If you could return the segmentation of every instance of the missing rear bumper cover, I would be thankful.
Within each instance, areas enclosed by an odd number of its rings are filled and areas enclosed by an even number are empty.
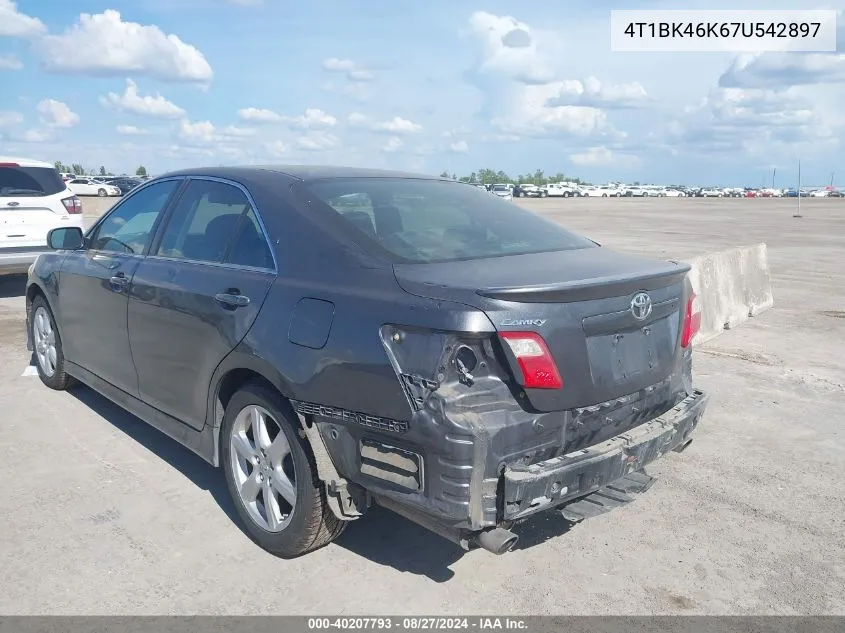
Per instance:
[[[365,439],[361,441],[361,474],[387,481],[411,491],[422,491],[424,486],[423,469],[424,460],[419,454],[371,440]]]

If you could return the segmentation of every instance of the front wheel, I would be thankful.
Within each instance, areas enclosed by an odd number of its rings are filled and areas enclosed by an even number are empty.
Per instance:
[[[65,371],[62,343],[52,311],[44,298],[39,295],[32,301],[31,312],[30,333],[36,359],[36,366],[39,377],[46,386],[55,390],[66,390],[72,383],[72,379]]]
[[[100,197],[104,197],[108,194],[107,193],[105,189],[100,188],[99,190],[98,188],[98,196]]]
[[[327,503],[324,488],[318,477],[309,444],[298,434],[299,422],[291,408],[276,392],[260,383],[249,383],[233,395],[226,408],[221,430],[221,460],[228,489],[249,537],[266,551],[283,558],[294,558],[324,546],[338,537],[347,524],[335,517]]]

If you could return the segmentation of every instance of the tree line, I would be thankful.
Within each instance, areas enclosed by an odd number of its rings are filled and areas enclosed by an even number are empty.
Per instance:
[[[498,183],[533,184],[540,186],[558,182],[570,182],[580,184],[589,184],[577,177],[569,176],[562,172],[547,176],[544,171],[539,169],[532,173],[523,174],[512,177],[502,170],[485,169],[475,171],[468,175],[459,177],[455,173],[450,174],[445,171],[441,173],[440,177],[467,183],[491,184]]]
[[[61,173],[71,173],[78,176],[114,176],[114,173],[106,169],[106,167],[101,165],[98,170],[85,168],[82,164],[77,163],[65,164],[60,161],[55,161],[54,165],[57,171]],[[135,175],[144,177],[148,175],[146,168],[142,165],[135,170]]]

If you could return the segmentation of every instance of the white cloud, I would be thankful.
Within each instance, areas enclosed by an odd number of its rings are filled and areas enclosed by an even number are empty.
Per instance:
[[[218,131],[218,136],[223,139],[235,139],[253,137],[257,132],[251,128],[244,128],[231,125],[223,128]]]
[[[179,119],[185,115],[185,111],[159,94],[143,96],[139,95],[136,83],[130,79],[126,79],[126,91],[121,95],[111,92],[106,97],[100,97],[100,103],[106,107],[120,111],[124,111],[143,116],[162,119]]]
[[[304,114],[294,117],[283,117],[283,119],[289,123],[292,128],[299,129],[306,129],[332,127],[337,124],[337,119],[333,116],[319,109],[308,108]]]
[[[827,83],[845,83],[845,11],[839,11],[837,18],[836,41],[836,51],[827,53],[778,52],[772,51],[754,54],[743,54],[736,57],[731,65],[720,77],[719,86],[725,88],[781,88],[793,86],[822,84]]]
[[[264,144],[264,148],[271,154],[275,156],[280,156],[288,153],[290,148],[289,145],[281,141],[275,141],[273,142],[268,142]]]
[[[256,130],[248,128],[243,128],[235,126],[229,126],[217,129],[209,120],[192,122],[184,118],[179,124],[176,134],[178,139],[187,145],[193,147],[216,144],[236,142],[254,135]],[[218,151],[225,152],[225,148],[217,146]]]
[[[322,151],[337,148],[340,144],[340,139],[336,136],[330,133],[323,131],[317,131],[301,137],[296,140],[297,147],[304,150],[313,151]]]
[[[687,109],[682,116],[670,123],[666,137],[670,148],[679,153],[689,152],[697,154],[721,154],[729,156],[748,156],[778,160],[780,155],[791,156],[800,151],[810,154],[824,146],[836,146],[845,126],[845,119],[822,112],[819,99],[803,95],[798,89],[779,90],[728,88],[713,89],[697,106]]]
[[[0,0],[0,36],[25,38],[29,37],[38,36],[46,32],[46,27],[39,19],[25,15],[18,10],[16,4],[13,0]]]
[[[620,136],[609,123],[604,109],[614,107],[630,107],[641,104],[648,99],[645,89],[638,83],[604,86],[593,76],[584,81],[560,78],[560,69],[565,67],[559,55],[553,54],[558,43],[555,35],[535,33],[528,25],[509,16],[498,16],[482,11],[471,14],[468,31],[479,44],[479,59],[470,77],[485,96],[484,111],[491,125],[499,131],[498,136],[571,136],[584,138],[611,139]]]
[[[551,81],[556,77],[550,60],[540,52],[528,25],[510,16],[497,16],[481,10],[472,14],[469,21],[470,32],[480,41],[482,47],[479,68],[482,72],[490,72],[526,83],[545,83]]]
[[[191,144],[197,144],[201,145],[213,143],[216,139],[214,125],[209,121],[192,122],[188,120],[181,120],[179,126],[177,133],[178,138],[184,142]]]
[[[18,125],[24,121],[23,117],[20,113],[13,111],[4,111],[0,110],[0,128],[10,127]]]
[[[604,146],[591,147],[582,152],[574,153],[569,155],[570,161],[576,165],[590,167],[600,166],[633,167],[638,166],[640,162],[639,158],[635,156],[627,154],[621,154],[610,149]]]
[[[351,60],[335,58],[329,58],[323,61],[323,68],[327,71],[335,73],[343,73],[350,81],[357,82],[361,82],[372,81],[374,78],[374,74],[367,70],[361,68]]]
[[[47,99],[40,101],[36,108],[37,112],[41,115],[42,122],[49,127],[54,128],[69,128],[73,127],[79,123],[80,117],[69,108],[66,103],[51,99]]]
[[[547,105],[551,106],[568,105],[576,105],[608,109],[635,108],[646,106],[652,102],[645,89],[640,83],[634,82],[619,84],[604,84],[594,77],[590,77],[583,81],[573,80],[556,83],[560,88],[558,95],[550,99]]]
[[[373,129],[379,131],[402,134],[411,133],[417,133],[422,130],[422,126],[409,120],[397,116],[389,120],[374,124]]]
[[[466,141],[462,140],[450,144],[449,150],[454,153],[466,153],[469,151],[469,147]]]
[[[347,119],[348,123],[352,126],[366,128],[372,131],[394,134],[411,134],[420,132],[423,129],[421,125],[397,116],[385,121],[376,121],[367,116],[357,112],[353,112]]]
[[[382,147],[383,152],[392,153],[397,151],[404,147],[404,141],[400,138],[396,136],[390,136]]]
[[[238,116],[241,120],[253,123],[272,123],[281,121],[282,119],[281,115],[269,109],[265,109],[251,107],[247,108],[241,109],[238,112]]]
[[[51,131],[47,129],[31,129],[26,131],[23,135],[14,138],[14,140],[26,143],[47,143],[54,139]]]
[[[166,34],[157,26],[122,21],[119,11],[107,10],[100,14],[81,14],[78,23],[66,30],[63,35],[47,35],[38,43],[45,68],[54,72],[77,73],[107,76],[131,74],[136,75],[145,75],[166,81],[208,83],[213,78],[213,71],[201,52],[172,34]]]
[[[721,77],[719,82],[720,86],[727,88],[772,88],[799,85],[809,85],[823,83],[845,83],[845,54],[804,53],[786,52],[768,52],[766,53],[737,56],[733,63]]]
[[[21,70],[23,66],[22,62],[13,54],[6,54],[4,55],[0,55],[0,70],[4,69],[7,70]]]
[[[116,129],[120,134],[125,135],[144,135],[148,134],[148,130],[129,125],[118,125]]]

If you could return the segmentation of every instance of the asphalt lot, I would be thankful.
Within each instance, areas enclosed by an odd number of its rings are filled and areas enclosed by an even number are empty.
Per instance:
[[[23,280],[0,279],[0,451],[5,457],[0,464],[0,565],[5,577],[0,590],[0,613],[9,614],[425,614],[845,614],[845,204],[845,200],[802,199],[803,218],[792,218],[797,200],[691,199],[544,199],[519,202],[613,248],[675,259],[764,240],[768,243],[774,284],[775,308],[699,348],[695,363],[697,384],[712,394],[710,408],[689,450],[668,456],[649,470],[659,481],[633,503],[565,530],[565,522],[551,514],[521,528],[518,549],[498,558],[483,551],[465,552],[382,509],[353,524],[336,543],[292,562],[277,559],[257,548],[238,529],[220,474],[192,454],[82,386],[69,393],[51,392],[35,377],[22,375],[30,359],[24,345]],[[94,216],[105,201],[85,200],[85,215]]]

